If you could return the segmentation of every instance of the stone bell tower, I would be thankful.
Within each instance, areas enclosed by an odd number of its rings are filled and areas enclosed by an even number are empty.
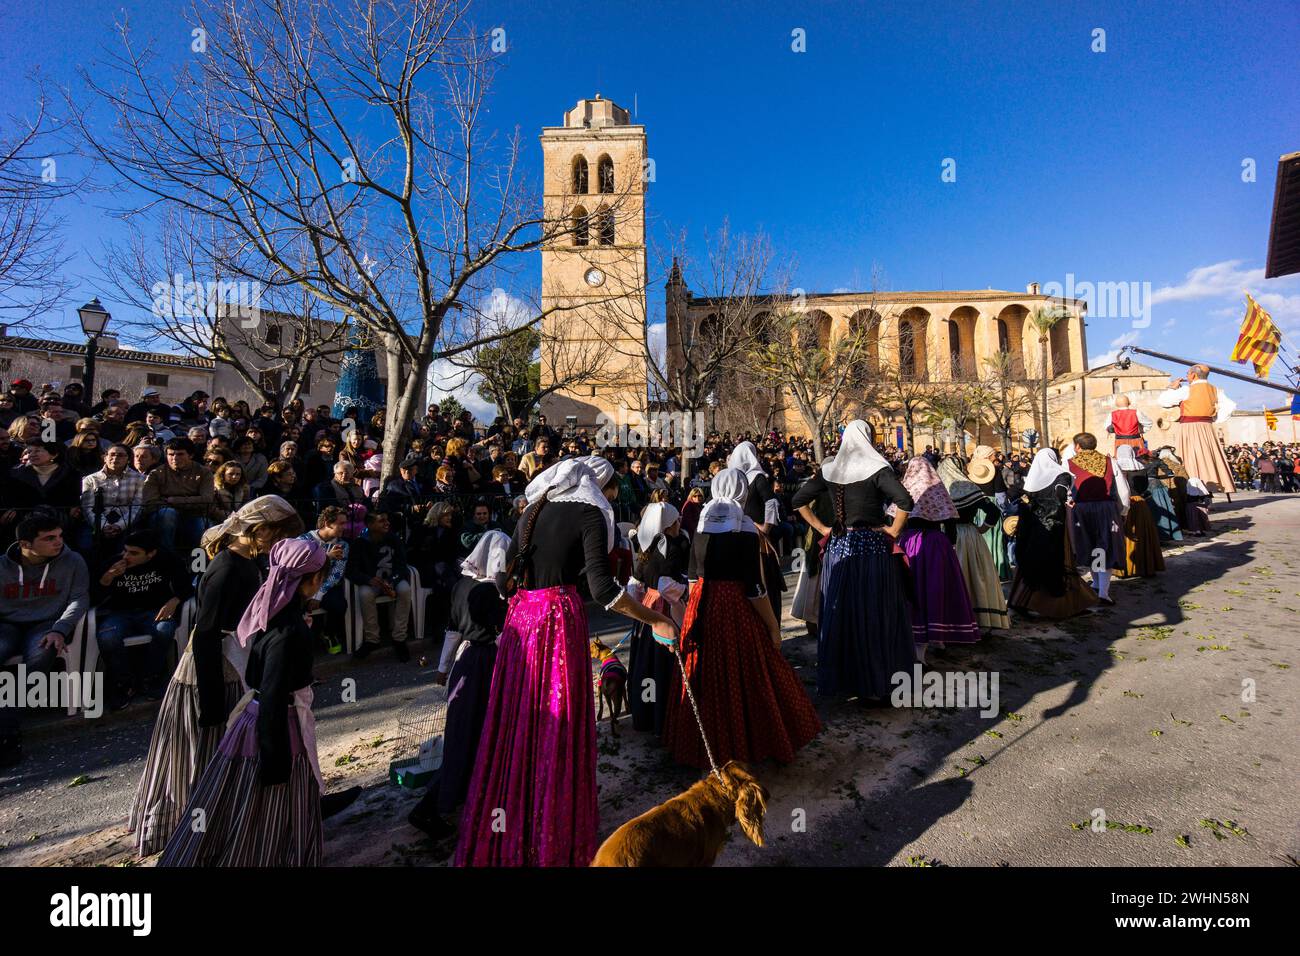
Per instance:
[[[563,126],[544,128],[541,135],[544,169],[544,210],[548,220],[566,220],[566,233],[542,247],[542,309],[562,307],[545,318],[540,374],[542,387],[570,379],[579,370],[591,370],[590,377],[557,390],[542,401],[542,410],[552,427],[562,427],[571,415],[579,427],[594,428],[601,412],[616,420],[621,408],[640,412],[645,410],[647,386],[645,351],[646,281],[645,195],[647,155],[645,127],[631,122],[629,112],[597,94],[565,113]]]

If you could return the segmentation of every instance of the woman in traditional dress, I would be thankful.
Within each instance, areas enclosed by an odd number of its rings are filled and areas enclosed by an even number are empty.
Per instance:
[[[762,583],[758,530],[744,509],[749,486],[742,471],[727,467],[711,479],[711,500],[704,508],[692,546],[689,573],[692,583],[681,640],[682,672],[672,691],[663,737],[676,762],[705,769],[724,766],[731,759],[754,763],[770,758],[785,764],[821,730],[821,722],[796,673],[780,652],[780,630]],[[698,722],[686,684],[699,710]],[[700,723],[709,747],[701,737]]]
[[[727,459],[727,468],[739,470],[745,475],[748,489],[744,509],[759,533],[759,540],[763,583],[779,628],[782,615],[782,595],[786,588],[778,553],[769,535],[780,520],[780,507],[769,476],[759,460],[755,446],[751,441],[741,441]]]
[[[1165,565],[1159,542],[1159,534],[1146,498],[1150,484],[1147,466],[1137,459],[1135,447],[1121,444],[1116,450],[1116,464],[1123,473],[1128,485],[1130,501],[1123,528],[1125,553],[1124,566],[1118,572],[1121,577],[1150,577],[1164,570]]]
[[[1138,457],[1144,466],[1147,479],[1147,500],[1161,541],[1182,541],[1181,521],[1175,508],[1167,482],[1171,482],[1175,477],[1174,471],[1165,460],[1157,455],[1149,453]]]
[[[941,461],[938,471],[957,511],[955,548],[978,624],[984,631],[1009,628],[1010,622],[1005,599],[992,556],[981,534],[990,524],[1000,524],[1003,519],[1002,510],[975,484],[967,478],[957,457],[950,456]]]
[[[917,659],[924,662],[929,645],[936,644],[941,647],[949,642],[972,643],[979,640],[980,632],[954,545],[957,539],[957,511],[934,467],[922,456],[915,456],[908,464],[902,482],[915,503],[899,542],[907,557],[912,583],[912,630]]]
[[[596,728],[587,620],[577,583],[584,575],[594,602],[652,626],[657,637],[670,643],[678,637],[673,620],[643,607],[618,586],[610,572],[609,557],[616,536],[610,495],[617,493],[616,478],[600,486],[590,466],[570,458],[550,472],[545,490],[538,494],[517,525],[506,559],[520,588],[513,594],[498,646],[486,718],[463,814],[455,859],[456,865],[587,866],[597,850]]]
[[[239,645],[249,650],[246,678],[250,689],[239,703],[210,763],[197,783],[185,808],[184,819],[203,819],[204,826],[178,826],[164,849],[159,867],[320,866],[323,855],[322,819],[352,802],[360,792],[359,786],[323,798],[324,785],[317,755],[312,685],[313,637],[304,619],[306,603],[316,592],[325,576],[326,552],[315,540],[297,538],[279,541],[271,549],[268,575],[242,613],[235,635]]]
[[[821,594],[821,575],[823,559],[821,541],[824,535],[808,523],[801,542],[802,558],[798,565],[798,575],[790,613],[795,619],[803,621],[808,635],[815,638],[819,635]],[[829,491],[824,486],[809,505],[821,527],[829,528],[836,522],[834,508]]]
[[[1014,514],[1018,503],[1008,498],[1007,487],[1002,469],[998,467],[994,457],[995,451],[989,446],[981,445],[976,448],[969,465],[964,469],[967,478],[977,486],[988,498],[992,499],[1003,515]],[[998,581],[1009,581],[1013,572],[1009,545],[1002,521],[993,521],[983,528],[981,535],[993,558]]]
[[[1209,516],[1213,495],[1206,483],[1198,477],[1192,477],[1187,480],[1186,489],[1185,526],[1189,535],[1199,537],[1206,536],[1209,530]]]
[[[635,552],[632,575],[643,605],[670,617],[680,626],[684,623],[691,539],[681,530],[678,511],[669,503],[652,503],[647,506],[633,535]],[[673,681],[677,668],[672,650],[656,640],[649,626],[637,622],[632,629],[628,670],[628,696],[634,730],[662,735]]]
[[[229,713],[243,692],[243,651],[224,639],[233,632],[263,579],[258,560],[279,540],[303,533],[302,520],[290,504],[277,496],[269,495],[255,499],[203,535],[202,546],[209,562],[197,586],[195,621],[190,639],[166,690],[153,731],[143,773],[127,826],[135,834],[138,852],[143,857],[162,850],[180,821],[194,783],[205,769],[223,735]]]
[[[1109,594],[1112,572],[1125,567],[1123,526],[1129,507],[1127,480],[1112,459],[1096,450],[1096,438],[1090,433],[1083,432],[1076,435],[1073,442],[1074,452],[1067,464],[1074,480],[1068,530],[1077,565],[1090,570],[1094,589],[1103,605],[1114,606]]]
[[[1023,489],[1025,498],[1019,506],[1016,534],[1017,565],[1008,603],[1012,609],[1061,620],[1076,615],[1097,603],[1097,598],[1078,575],[1067,531],[1067,504],[1073,482],[1071,472],[1062,465],[1053,449],[1044,448],[1035,455]]]
[[[450,666],[449,686],[441,769],[407,820],[437,840],[449,836],[455,829],[444,819],[465,800],[487,711],[499,635],[505,623],[507,606],[497,587],[497,576],[505,571],[511,538],[500,530],[491,530],[482,535],[461,566],[461,578],[451,587],[450,608],[443,659],[454,661]]]
[[[1189,478],[1188,472],[1179,457],[1171,446],[1164,446],[1158,450],[1159,458],[1172,474],[1172,477],[1161,479],[1168,491],[1174,514],[1182,530],[1187,531],[1187,490]],[[1248,481],[1246,487],[1250,487]]]
[[[845,427],[838,453],[825,460],[818,475],[802,484],[791,503],[826,542],[821,562],[818,634],[818,692],[823,695],[844,694],[858,697],[861,704],[888,702],[894,673],[911,672],[914,655],[904,567],[894,553],[894,542],[901,533],[915,502],[873,444],[867,423],[857,419]],[[818,513],[815,502],[824,495],[829,498],[834,517],[829,524]],[[891,524],[884,511],[891,503],[896,508]]]

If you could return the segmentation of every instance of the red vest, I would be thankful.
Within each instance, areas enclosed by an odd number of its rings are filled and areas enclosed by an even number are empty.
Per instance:
[[[1111,421],[1117,439],[1131,439],[1141,437],[1142,429],[1138,419],[1137,411],[1131,408],[1121,408],[1112,412]]]

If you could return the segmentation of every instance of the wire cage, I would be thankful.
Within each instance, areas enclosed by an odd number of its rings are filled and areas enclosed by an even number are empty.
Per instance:
[[[399,786],[414,787],[425,785],[441,766],[448,699],[445,687],[435,686],[418,692],[414,699],[399,711],[397,722],[397,753],[390,765],[390,779]]]

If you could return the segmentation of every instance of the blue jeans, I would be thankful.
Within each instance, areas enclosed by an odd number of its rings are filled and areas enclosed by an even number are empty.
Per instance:
[[[153,525],[160,535],[162,548],[170,552],[177,553],[178,549],[187,550],[197,546],[201,535],[209,527],[204,517],[185,514],[174,508],[164,507],[157,510],[153,517]]]
[[[169,648],[174,637],[177,625],[175,620],[155,621],[156,611],[108,612],[99,619],[96,632],[97,643],[104,660],[107,682],[116,691],[124,691],[132,679],[128,650],[124,643],[125,638],[149,634],[153,638],[146,650],[146,664],[143,677],[146,685],[157,687],[165,677]]]
[[[39,646],[44,635],[50,632],[53,621],[34,624],[17,624],[0,620],[0,669],[13,672],[12,668],[5,666],[9,658],[20,655],[29,673],[37,670],[48,672],[52,667],[56,654],[52,648]],[[0,706],[0,737],[18,734],[20,725],[22,708]]]

